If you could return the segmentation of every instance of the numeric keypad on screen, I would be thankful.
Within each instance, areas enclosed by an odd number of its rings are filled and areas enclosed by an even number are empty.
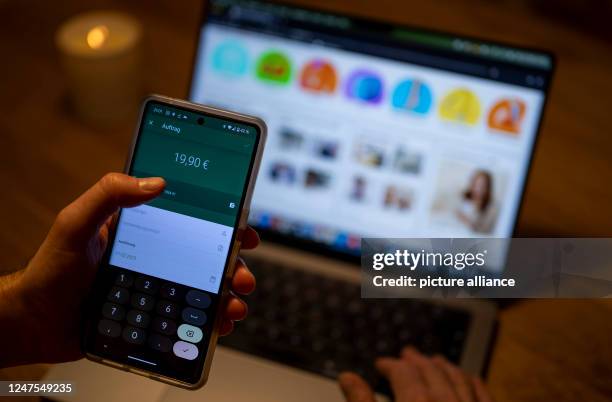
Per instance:
[[[142,275],[126,271],[118,274],[109,290],[107,301],[103,304],[98,324],[98,332],[105,337],[121,339],[128,344],[143,345],[162,353],[171,353],[179,359],[195,360],[201,351],[198,346],[205,337],[204,328],[208,318],[205,310],[211,305],[211,298],[207,293],[196,289],[188,289],[183,286]]]

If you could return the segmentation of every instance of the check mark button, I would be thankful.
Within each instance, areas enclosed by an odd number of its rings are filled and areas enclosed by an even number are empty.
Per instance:
[[[191,343],[186,342],[182,341],[177,341],[173,346],[173,351],[176,356],[188,360],[195,360],[198,355],[198,350],[197,346]]]

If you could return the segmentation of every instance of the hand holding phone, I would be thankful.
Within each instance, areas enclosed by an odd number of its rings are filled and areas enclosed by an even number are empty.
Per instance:
[[[75,360],[82,357],[79,335],[81,331],[82,306],[90,291],[98,265],[106,248],[110,223],[108,219],[120,207],[127,207],[146,202],[154,198],[163,190],[165,183],[161,178],[135,178],[121,173],[108,173],[59,213],[50,231],[24,270],[0,278],[0,322],[5,329],[3,339],[8,346],[0,356],[0,367],[37,363],[54,363]],[[220,335],[231,332],[234,321],[244,318],[247,311],[246,304],[238,297],[254,291],[255,279],[243,262],[238,258],[231,281],[232,295],[226,298]],[[257,233],[249,227],[244,233],[241,249],[251,249],[256,247],[259,241]]]

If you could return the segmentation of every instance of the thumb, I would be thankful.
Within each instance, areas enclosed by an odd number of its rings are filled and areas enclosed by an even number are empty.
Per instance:
[[[158,177],[140,179],[119,173],[108,173],[94,185],[60,212],[52,229],[52,234],[59,235],[61,239],[70,242],[87,241],[98,232],[101,225],[115,212],[121,207],[131,207],[141,204],[154,198],[160,194],[165,185],[165,181]]]
[[[340,387],[345,397],[347,402],[375,402],[374,392],[366,381],[357,374],[350,372],[345,372],[340,374],[339,379],[338,377]]]

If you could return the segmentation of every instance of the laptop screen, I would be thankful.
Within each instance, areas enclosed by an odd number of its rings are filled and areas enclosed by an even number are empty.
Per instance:
[[[269,137],[252,203],[249,222],[267,235],[348,255],[358,255],[361,237],[509,237],[513,233],[553,66],[552,57],[546,53],[444,34],[267,2],[231,0],[211,0],[207,6],[206,17],[200,33],[190,97],[193,101],[259,116],[268,123]]]

